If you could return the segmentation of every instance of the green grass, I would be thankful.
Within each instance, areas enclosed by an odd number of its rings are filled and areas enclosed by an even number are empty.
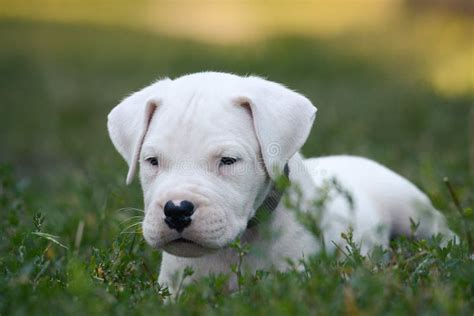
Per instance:
[[[474,262],[466,241],[463,225],[473,230],[473,214],[467,209],[474,204],[472,173],[469,169],[469,111],[473,104],[472,95],[446,97],[435,91],[418,76],[416,69],[396,67],[359,56],[335,41],[290,37],[274,38],[258,45],[221,47],[120,29],[2,20],[0,24],[0,160],[0,314],[83,314],[87,313],[134,314],[148,313],[265,314],[375,314],[472,315],[474,311]],[[430,195],[436,206],[448,215],[454,228],[462,237],[461,245],[440,247],[436,241],[397,240],[386,254],[378,250],[369,258],[361,258],[356,249],[339,259],[323,254],[308,258],[305,271],[264,271],[242,277],[240,292],[230,295],[225,290],[225,276],[213,276],[184,289],[176,305],[162,305],[166,290],[156,283],[161,254],[147,247],[139,234],[127,234],[127,219],[140,213],[124,207],[143,207],[138,183],[125,188],[126,166],[109,141],[106,130],[106,115],[123,96],[148,84],[160,76],[174,76],[203,70],[219,70],[242,74],[255,73],[286,84],[308,96],[319,109],[315,127],[302,153],[312,156],[345,153],[362,155],[378,160],[412,180]],[[449,176],[465,211],[461,219],[442,179]]]

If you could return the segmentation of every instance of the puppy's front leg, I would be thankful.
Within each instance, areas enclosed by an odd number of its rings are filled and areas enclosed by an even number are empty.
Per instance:
[[[182,263],[178,261],[176,257],[168,255],[163,252],[163,255],[159,277],[158,282],[162,287],[167,287],[171,295],[168,300],[176,300],[183,288],[191,282],[196,276],[193,267]]]

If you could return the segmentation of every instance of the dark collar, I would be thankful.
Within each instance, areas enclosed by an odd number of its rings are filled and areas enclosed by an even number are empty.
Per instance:
[[[269,192],[262,203],[257,209],[254,216],[248,221],[247,228],[248,229],[253,227],[260,223],[269,217],[278,206],[285,191],[286,185],[283,186],[283,188],[273,181],[272,182],[272,186]],[[285,164],[283,174],[286,179],[285,180],[289,181],[289,169],[288,164]]]

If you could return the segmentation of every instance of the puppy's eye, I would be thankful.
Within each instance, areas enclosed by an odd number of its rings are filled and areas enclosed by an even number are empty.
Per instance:
[[[229,157],[222,157],[220,161],[220,165],[222,166],[223,165],[230,165],[234,164],[238,160],[237,158]]]
[[[158,166],[158,161],[156,157],[148,157],[150,158],[146,158],[145,161],[147,161],[150,165],[154,166]]]

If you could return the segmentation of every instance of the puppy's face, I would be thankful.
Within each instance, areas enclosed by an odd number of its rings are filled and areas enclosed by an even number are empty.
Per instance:
[[[143,224],[144,237],[150,245],[178,256],[199,256],[225,246],[232,241],[244,231],[249,220],[254,214],[257,196],[265,189],[268,177],[261,158],[259,143],[256,136],[249,106],[233,102],[228,98],[220,98],[207,91],[198,92],[183,87],[168,94],[161,99],[151,121],[140,155],[140,176],[145,202],[145,218]]]
[[[245,231],[248,221],[252,218],[271,186],[270,179],[274,179],[282,172],[283,167],[304,143],[310,131],[316,110],[308,99],[278,84],[255,77],[241,77],[228,74],[207,72],[185,76],[174,80],[164,79],[128,97],[113,109],[108,117],[109,134],[116,148],[129,164],[127,183],[131,183],[137,164],[140,168],[140,178],[144,194],[145,212],[143,231],[145,239],[151,246],[162,249],[174,255],[189,257],[200,256],[224,247]]]

